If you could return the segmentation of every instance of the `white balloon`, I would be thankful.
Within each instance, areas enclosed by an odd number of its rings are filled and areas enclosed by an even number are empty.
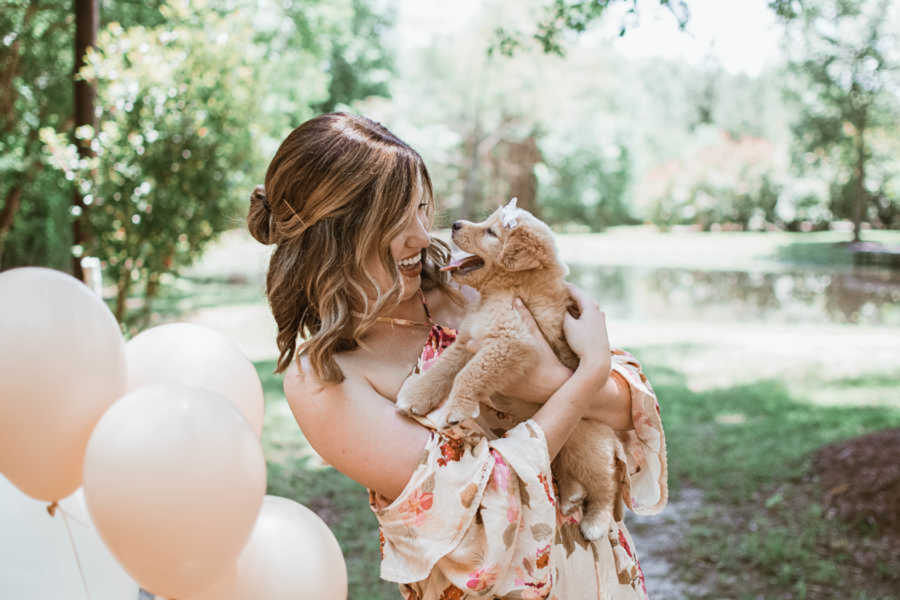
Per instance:
[[[193,596],[189,600],[255,600],[263,598],[267,600],[345,600],[347,596],[347,575],[345,562],[339,544],[326,524],[311,510],[289,499],[267,495],[249,540],[231,570],[210,588]]]
[[[220,333],[199,325],[184,323],[173,323],[155,327],[144,331],[129,341],[126,346],[128,373],[127,387],[129,392],[146,385],[157,383],[178,383],[215,392],[231,400],[247,420],[258,437],[262,431],[264,411],[264,399],[262,386],[254,366],[241,351],[236,344]]]
[[[132,577],[147,590],[171,598],[181,598],[210,585],[232,565],[247,540],[258,515],[266,490],[266,470],[262,447],[247,422],[228,400],[212,392],[171,384],[142,387],[124,396],[107,411],[95,428],[87,448],[84,469],[84,491],[90,513],[104,542]]]
[[[33,498],[50,501],[61,499],[73,493],[81,484],[85,447],[93,427],[111,404],[124,393],[126,372],[124,342],[117,322],[105,304],[85,285],[69,275],[46,268],[26,267],[0,273],[0,433],[0,469],[13,484]]]
[[[0,588],[3,598],[37,600],[84,599],[83,584],[78,566],[80,562],[91,598],[96,600],[117,599],[137,600],[139,586],[128,575],[104,545],[88,515],[82,489],[60,501],[54,518],[47,513],[48,503],[29,498],[6,479],[0,475]],[[74,552],[66,530],[65,513],[75,546]]]

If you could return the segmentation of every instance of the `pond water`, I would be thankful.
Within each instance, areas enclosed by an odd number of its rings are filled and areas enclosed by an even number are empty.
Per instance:
[[[900,327],[900,271],[874,268],[802,269],[772,273],[745,271],[716,271],[664,268],[570,265],[571,273],[568,279],[591,292],[610,317],[659,321],[704,320],[711,322],[820,323],[855,324]]]

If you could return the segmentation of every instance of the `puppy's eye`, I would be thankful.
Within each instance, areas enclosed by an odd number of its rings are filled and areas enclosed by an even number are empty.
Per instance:
[[[486,233],[494,237],[497,237],[497,233],[496,232],[493,228],[489,228]]]

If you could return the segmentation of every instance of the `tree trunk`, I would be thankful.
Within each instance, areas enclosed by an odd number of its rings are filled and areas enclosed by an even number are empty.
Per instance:
[[[74,76],[78,73],[84,64],[84,59],[87,49],[95,45],[99,19],[99,0],[74,0],[74,9],[76,22]],[[74,79],[74,106],[75,128],[84,125],[90,125],[96,129],[94,116],[95,92],[93,85],[86,81]],[[73,244],[84,247],[86,239],[83,223],[86,218],[85,211],[86,207],[77,186],[73,191],[73,205],[79,208],[79,215],[73,220]],[[89,157],[93,155],[90,145],[90,140],[76,140],[75,143],[81,157]],[[84,279],[79,256],[73,256],[73,275],[79,279]]]
[[[127,297],[130,290],[132,279],[130,269],[126,269],[123,264],[117,285],[117,289],[116,308],[115,315],[118,322],[122,324],[124,321]]]
[[[18,184],[14,184],[7,193],[5,201],[0,214],[0,265],[2,265],[2,259],[6,238],[10,230],[16,214],[20,206],[22,193],[22,186]]]
[[[865,184],[865,143],[864,134],[866,123],[866,114],[863,112],[858,128],[857,141],[857,191],[854,202],[853,223],[853,241],[858,243],[861,239],[861,223],[868,196]]]
[[[147,275],[147,281],[145,289],[144,304],[142,311],[140,323],[140,328],[144,329],[149,325],[152,314],[152,302],[158,293],[159,289],[159,283],[160,273],[152,272]]]
[[[535,135],[531,134],[523,140],[516,142],[509,142],[507,146],[509,195],[518,198],[518,206],[530,212],[540,219],[540,213],[537,201],[537,179],[534,173],[534,168],[542,159]]]
[[[468,145],[471,150],[469,167],[467,171],[464,185],[462,203],[459,215],[461,219],[471,219],[474,213],[475,207],[481,204],[480,165],[480,148],[483,136],[481,126],[480,119],[476,114],[476,122]]]

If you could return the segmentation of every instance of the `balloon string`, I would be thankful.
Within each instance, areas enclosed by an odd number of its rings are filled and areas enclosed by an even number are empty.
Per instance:
[[[71,520],[85,528],[91,527],[86,523],[74,515],[73,513],[65,510],[62,505],[58,506],[58,510]]]
[[[62,510],[61,511],[66,529],[73,551],[84,589],[85,595],[89,600],[91,598],[89,593],[85,575],[83,570],[74,540],[68,523],[66,511]],[[58,506],[57,502],[53,502],[48,508],[48,512],[52,515],[54,514],[55,510]]]

